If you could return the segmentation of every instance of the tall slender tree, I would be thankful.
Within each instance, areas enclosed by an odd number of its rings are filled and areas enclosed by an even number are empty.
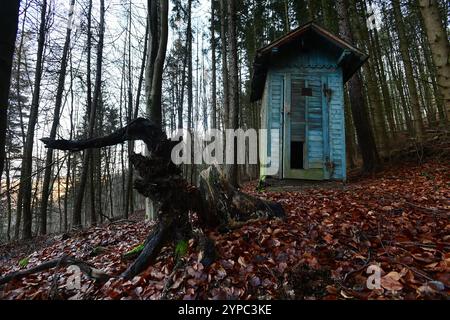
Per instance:
[[[422,140],[424,131],[422,116],[416,84],[414,78],[414,73],[411,58],[409,51],[410,50],[402,13],[399,0],[392,0],[394,18],[396,27],[397,29],[400,52],[404,66],[407,84],[411,101],[412,120],[415,135],[419,142]]]
[[[193,127],[193,73],[192,50],[192,45],[193,41],[192,32],[192,0],[188,0],[187,19],[187,32],[186,36],[187,46],[187,85],[186,90],[187,88],[188,111],[187,109],[188,115],[188,120],[187,127],[190,131]]]
[[[236,21],[236,12],[235,1],[228,1],[228,31],[230,47],[230,65],[229,69],[230,77],[230,99],[229,99],[231,119],[230,124],[233,129],[238,129],[239,125],[239,115],[240,111],[239,104],[239,77],[238,54],[237,42]],[[237,188],[239,182],[238,178],[237,149],[237,138],[235,138],[234,145],[234,163],[230,166],[229,183]]]
[[[37,49],[36,68],[34,82],[34,87],[26,138],[22,162],[19,193],[18,198],[17,216],[23,214],[23,220],[22,237],[29,240],[32,236],[32,160],[34,141],[35,128],[38,117],[40,94],[43,69],[43,58],[46,35],[48,31],[46,27],[47,15],[47,0],[43,0],[41,4],[40,17],[40,22]]]
[[[155,0],[148,0],[148,6],[150,23],[149,46],[146,74],[147,112],[152,120],[158,125],[162,127],[162,77],[167,47],[168,35],[168,0],[160,0],[158,5]],[[146,217],[150,219],[154,219],[157,209],[155,204],[146,197]],[[158,28],[158,20],[160,24]],[[189,4],[192,2],[189,0]]]
[[[157,53],[154,64],[154,68],[152,78],[152,85],[150,98],[151,100],[151,109],[150,118],[156,123],[162,126],[162,80],[163,70],[165,59],[167,47],[168,35],[168,0],[160,0],[160,31],[159,44]]]
[[[20,0],[9,0],[2,4],[2,9],[0,12],[0,178],[3,172],[5,157],[5,144],[7,128],[7,119],[8,101],[11,79],[11,73],[14,49],[18,26],[18,18],[19,14]]]
[[[443,23],[442,20],[438,4],[436,0],[418,0],[419,5],[424,24],[427,37],[431,50],[433,61],[436,69],[437,77],[437,84],[443,104],[446,108],[447,120],[450,120],[450,45],[448,35]]]
[[[217,128],[217,100],[216,93],[217,95],[216,84],[217,80],[216,79],[216,48],[215,25],[215,9],[214,0],[211,0],[211,23],[210,27],[211,37],[211,71],[212,75],[211,84],[211,104],[212,108],[211,113],[212,111],[211,118],[211,128]]]
[[[100,12],[99,31],[96,58],[96,66],[94,90],[91,106],[89,110],[88,137],[93,137],[96,118],[97,109],[100,102],[103,58],[104,35],[105,29],[105,0],[100,0]],[[78,193],[76,199],[73,215],[72,228],[81,228],[81,213],[83,202],[84,194],[86,186],[92,154],[92,150],[87,150],[83,159],[83,164]],[[94,223],[96,222],[95,210],[91,206],[91,222]],[[88,23],[91,18],[92,0],[89,1]],[[90,33],[88,30],[88,50],[90,50]],[[91,196],[92,198],[92,191]]]
[[[348,88],[350,96],[350,102],[354,124],[359,146],[363,160],[363,169],[366,171],[371,171],[375,169],[379,166],[379,157],[369,118],[367,107],[363,95],[363,85],[360,73],[356,73],[349,81]],[[345,0],[337,0],[336,5],[339,22],[339,31],[344,40],[350,43],[354,43],[350,27],[348,12],[347,11],[348,5]]]
[[[61,64],[59,72],[57,90],[55,100],[55,108],[53,114],[53,119],[49,137],[53,140],[56,136],[57,129],[59,125],[61,109],[65,84],[67,66],[68,64],[68,57],[72,27],[71,24],[74,10],[75,0],[70,0],[70,7],[68,16],[69,20],[66,32],[66,36],[61,59]],[[44,177],[41,201],[40,224],[40,228],[39,230],[41,234],[47,234],[47,222],[48,200],[50,189],[49,191],[51,177],[53,158],[53,149],[47,149]]]
[[[223,90],[223,112],[224,118],[223,120],[224,124],[224,128],[229,128],[230,124],[229,123],[229,89],[228,56],[226,22],[227,17],[226,13],[225,0],[220,0],[220,25],[221,25],[220,29],[221,49],[222,76]]]

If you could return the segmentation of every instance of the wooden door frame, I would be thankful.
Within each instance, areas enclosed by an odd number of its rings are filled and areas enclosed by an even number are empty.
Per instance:
[[[325,165],[325,157],[330,157],[329,152],[329,128],[327,127],[329,122],[326,97],[321,92],[323,138],[324,167],[319,169],[310,169],[308,165],[308,129],[309,125],[308,120],[308,108],[309,100],[307,96],[305,99],[305,139],[303,147],[304,160],[304,169],[290,169],[290,160],[286,152],[290,151],[290,145],[286,144],[290,142],[290,134],[291,127],[290,123],[291,101],[291,86],[292,73],[285,73],[283,82],[284,86],[283,93],[282,124],[281,126],[282,132],[282,141],[281,146],[282,150],[281,155],[282,170],[281,177],[285,179],[324,180],[329,180],[329,175]],[[317,75],[321,85],[321,91],[325,82],[328,85],[328,75]],[[308,78],[302,75],[300,79],[304,80],[305,87],[308,87]]]

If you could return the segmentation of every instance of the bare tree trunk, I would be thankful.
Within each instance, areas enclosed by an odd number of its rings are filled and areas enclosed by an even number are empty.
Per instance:
[[[131,1],[129,2],[128,23],[127,27],[128,31],[128,96],[127,121],[130,122],[133,118],[133,107],[132,84],[132,77],[131,66],[132,62],[131,57],[131,28],[132,24],[131,5]],[[128,167],[128,171],[126,191],[125,207],[124,218],[128,218],[129,213],[134,211],[132,198],[133,196],[132,184],[133,170],[131,163],[129,161]],[[128,152],[129,158],[134,151],[134,145],[133,141],[128,141]]]
[[[28,1],[25,1],[24,6],[23,18],[21,27],[22,33],[21,31],[19,46],[17,49],[17,75],[16,80],[18,84],[20,83],[22,60],[24,40],[25,34],[24,29],[25,31],[25,22],[27,21],[28,5]],[[21,139],[24,146],[26,137],[24,120],[23,107],[22,103],[20,99],[17,100],[19,111],[19,118],[22,138]],[[20,85],[17,85],[16,92],[18,98],[21,94],[22,89]]]
[[[285,33],[291,32],[290,31],[290,25],[289,8],[289,0],[284,0],[284,23]]]
[[[188,64],[187,84],[188,108],[188,120],[187,127],[190,131],[193,127],[193,114],[192,116],[193,108],[193,74],[192,51],[192,16],[191,18],[192,12],[192,0],[188,0],[188,8],[187,13],[188,17],[187,26],[187,56],[188,60],[187,64]]]
[[[211,126],[213,129],[217,129],[217,99],[216,94],[217,96],[216,83],[216,45],[215,30],[214,26],[215,18],[214,1],[211,1],[211,24],[210,28],[211,36],[211,61],[212,67],[211,65],[212,70],[211,89],[212,109],[211,122]]]
[[[159,43],[160,39],[158,23],[161,10],[159,0],[148,0],[148,17],[150,25],[148,49],[148,57],[146,69],[146,75],[145,79],[146,87],[147,115],[149,117],[157,115],[161,120],[162,114],[161,110],[155,112],[154,110],[152,94],[153,92],[153,80],[155,73],[155,65],[159,47],[160,47]],[[145,199],[146,217],[152,220],[155,215],[155,204],[150,201],[151,200]]]
[[[350,0],[350,8],[348,9],[352,18],[352,21],[356,21],[353,25],[356,31],[357,37],[362,42],[367,44],[370,56],[375,58],[365,63],[363,67],[365,72],[366,77],[364,79],[367,84],[366,86],[369,104],[372,110],[372,117],[374,125],[376,142],[378,142],[379,151],[382,152],[389,150],[389,140],[387,132],[388,132],[386,124],[384,99],[381,99],[380,88],[381,87],[380,82],[383,82],[375,71],[377,68],[378,61],[376,59],[375,48],[370,33],[371,32],[367,27],[365,21],[360,19],[360,12],[358,9],[356,0]]]
[[[419,100],[417,92],[416,84],[414,78],[414,74],[411,59],[409,52],[409,45],[407,40],[405,27],[403,21],[399,0],[392,0],[393,10],[395,22],[397,28],[399,40],[400,51],[402,58],[404,66],[406,78],[407,83],[411,100],[411,106],[413,127],[415,131],[414,133],[419,142],[422,140],[424,131],[422,117]]]
[[[111,150],[108,150],[106,153],[105,162],[106,160],[106,173],[108,181],[109,187],[109,199],[110,213],[109,217],[112,218],[114,218],[114,212],[113,193],[113,183],[112,179],[113,179],[110,168],[111,158]]]
[[[95,84],[92,104],[89,115],[88,137],[92,137],[94,131],[96,115],[96,110],[99,102],[101,87],[102,66],[103,54],[104,28],[105,28],[104,21],[104,15],[105,11],[104,0],[100,0],[100,26],[98,43],[97,47],[96,68]],[[81,228],[81,212],[89,168],[90,160],[92,156],[92,150],[87,150],[84,157],[79,189],[76,200],[73,215],[73,228]],[[89,21],[88,23],[88,49],[90,52],[90,41],[91,35]],[[95,222],[96,219],[95,214],[95,210],[93,213],[91,207],[91,222]],[[88,21],[91,19],[92,0],[90,0],[90,7]]]
[[[68,197],[71,168],[72,159],[71,155],[68,155],[67,162],[67,170],[65,182],[65,191],[63,209],[64,207],[64,231],[68,231]],[[74,124],[73,120],[74,114],[74,98],[73,81],[74,77],[73,72],[72,55],[71,52],[69,57],[70,65],[70,86],[69,88],[71,100],[70,101],[70,126],[69,139],[73,139],[73,132]],[[72,192],[74,192],[73,188],[75,187],[73,181],[71,186]]]
[[[220,17],[221,27],[220,34],[222,50],[221,54],[222,56],[222,71],[223,93],[223,103],[224,117],[223,121],[224,125],[224,128],[229,128],[230,125],[229,120],[229,89],[228,66],[227,48],[226,29],[226,11],[225,4],[224,0],[220,0]]]
[[[143,55],[141,63],[140,71],[137,89],[134,108],[133,116],[133,120],[137,118],[138,117],[140,102],[142,91],[142,87],[144,80],[144,76],[147,58],[148,48],[149,25],[148,20],[147,22],[146,31],[144,40],[143,51]]]
[[[230,74],[230,101],[231,123],[232,128],[236,130],[239,126],[239,109],[240,111],[239,102],[239,80],[238,57],[236,26],[236,10],[234,1],[228,1],[228,30],[230,46],[230,66],[229,70]],[[239,169],[237,162],[237,138],[235,138],[234,145],[234,164],[230,168],[229,182],[232,186],[237,187],[239,183],[238,178],[238,173]]]
[[[387,81],[384,80],[387,78],[383,61],[382,62],[382,57],[377,28],[372,32],[374,32],[374,40],[375,56],[377,59],[376,67],[379,75],[379,79],[381,79],[381,86],[383,98],[384,106],[384,110],[386,114],[389,125],[389,128],[394,139],[396,138],[396,125],[394,120],[392,102],[391,94],[388,87]]]
[[[10,165],[11,160],[9,155],[6,159],[5,173],[6,175],[6,185],[7,215],[7,240],[10,241],[11,237],[11,225],[12,215],[11,192],[10,187],[11,189],[10,174]]]
[[[60,116],[63,96],[65,83],[68,60],[68,56],[71,34],[71,27],[69,24],[66,31],[66,36],[61,60],[61,64],[59,74],[58,85],[55,100],[55,107],[53,115],[53,120],[50,132],[50,138],[54,139],[56,136],[57,129],[59,125]],[[43,186],[41,202],[40,223],[40,234],[47,234],[47,211],[49,192],[52,192],[49,188],[51,176],[53,157],[53,149],[47,149]],[[72,18],[75,0],[70,0],[69,21]]]
[[[153,121],[158,124],[162,126],[162,80],[163,68],[165,60],[167,46],[168,34],[168,0],[161,0],[160,3],[160,34],[158,51],[155,60],[152,81],[151,99],[151,103],[152,107],[150,116]]]
[[[13,57],[18,26],[18,21],[20,0],[10,0],[2,3],[2,9],[0,12],[0,75],[0,178],[3,172],[5,159],[5,148],[7,128],[7,119],[8,101],[11,79],[11,74]]]
[[[82,172],[78,189],[75,200],[74,207],[72,215],[72,228],[76,229],[82,226],[82,211],[84,195],[86,187],[89,162],[89,157],[90,151],[88,150],[83,153]],[[92,96],[91,73],[91,57],[92,35],[92,0],[89,0],[88,10],[87,15],[87,48],[86,73],[87,79],[86,83],[87,89],[87,103],[86,114],[88,121],[88,125],[90,128],[90,120],[92,105]]]
[[[18,205],[17,209],[20,216],[23,211],[23,220],[22,237],[29,240],[32,236],[32,212],[31,208],[32,194],[32,159],[34,140],[35,127],[37,122],[39,107],[40,92],[43,69],[43,55],[45,43],[46,32],[47,0],[43,0],[41,4],[41,9],[37,56],[36,65],[33,94],[27,131],[27,134],[22,163],[20,185],[18,199]]]
[[[151,102],[152,82],[154,71],[154,65],[159,45],[158,28],[158,6],[157,2],[160,0],[147,0],[148,8],[148,17],[149,29],[148,52],[145,75],[145,87],[147,106],[146,110],[147,112],[147,116],[150,116],[151,112]]]
[[[17,51],[17,80],[16,78],[17,83],[20,83],[20,73],[22,62],[23,49],[24,37],[25,32],[24,31],[25,23],[27,16],[28,8],[28,4],[26,0],[23,14],[23,18],[21,28],[22,32],[20,38],[19,47]],[[17,210],[21,206],[22,200],[22,196],[17,198],[16,213],[16,219],[14,235],[15,238],[18,239],[20,231],[20,227],[22,215],[21,214],[21,210]],[[24,121],[23,120],[23,112],[22,103],[18,100],[19,113],[19,117],[22,137],[21,138],[22,143],[25,147],[26,138]],[[21,93],[20,85],[17,85],[16,95],[19,97]],[[25,63],[25,68],[27,71],[27,66]],[[29,79],[29,74],[27,74],[27,75]],[[28,81],[31,82],[31,80]]]
[[[447,120],[450,120],[450,46],[447,33],[442,22],[441,16],[439,12],[439,8],[436,0],[418,0],[425,27],[426,34],[431,50],[433,61],[436,69],[437,77],[437,82],[443,104],[446,108]]]
[[[354,125],[358,139],[359,146],[363,160],[363,169],[366,171],[371,171],[378,167],[379,163],[379,157],[370,123],[366,104],[365,103],[363,95],[363,86],[360,74],[356,73],[349,81],[348,87],[350,94],[350,101]],[[353,43],[353,37],[350,30],[349,18],[347,11],[347,6],[344,0],[339,0],[335,2],[338,13],[339,23],[339,30],[343,39],[350,43]]]
[[[430,75],[431,83],[433,91],[433,95],[435,100],[436,107],[438,111],[440,123],[444,125],[449,122],[448,121],[443,99],[440,92],[440,89],[437,83],[437,75],[436,68],[432,60],[431,49],[427,46],[425,44],[426,39],[421,38],[421,45],[424,49],[424,58],[427,70]]]

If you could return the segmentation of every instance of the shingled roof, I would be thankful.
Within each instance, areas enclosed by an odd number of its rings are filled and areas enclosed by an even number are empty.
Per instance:
[[[329,49],[333,51],[338,57],[338,65],[342,67],[343,73],[344,83],[348,81],[352,76],[365,62],[369,56],[344,40],[315,23],[311,21],[297,28],[269,44],[257,50],[254,61],[254,66],[251,84],[251,94],[250,98],[252,102],[260,100],[262,96],[268,70],[270,66],[270,61],[286,50],[292,50],[293,47],[300,50],[299,53],[304,49],[305,40],[312,39],[319,39],[329,44]],[[294,44],[300,44],[297,46]]]

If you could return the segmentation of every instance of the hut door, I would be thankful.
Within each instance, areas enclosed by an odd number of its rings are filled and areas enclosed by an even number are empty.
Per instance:
[[[316,180],[320,180],[324,179],[324,167],[323,163],[324,155],[322,101],[322,81],[321,76],[292,74],[287,76],[285,96],[283,152],[283,177],[287,178]]]

